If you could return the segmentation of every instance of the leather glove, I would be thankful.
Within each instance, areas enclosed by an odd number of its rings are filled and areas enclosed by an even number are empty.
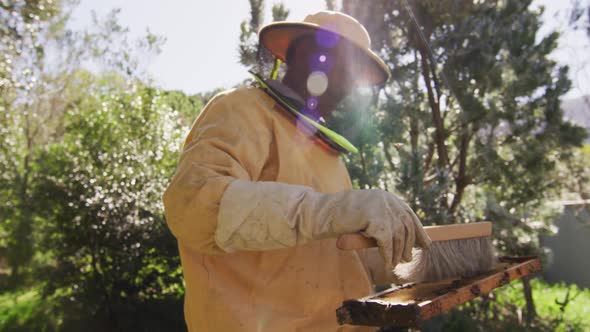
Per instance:
[[[384,260],[386,268],[392,268],[401,261],[410,261],[412,257],[412,248],[416,245],[427,248],[431,241],[424,231],[420,222],[409,206],[392,194],[381,190],[354,190],[328,194],[315,192],[309,187],[272,182],[253,182],[242,180],[234,180],[226,189],[220,203],[215,241],[226,252],[241,250],[268,250],[296,246],[315,240],[336,237],[341,234],[360,233],[377,241],[380,253]]]

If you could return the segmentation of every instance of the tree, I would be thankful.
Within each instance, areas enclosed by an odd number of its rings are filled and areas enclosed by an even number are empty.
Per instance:
[[[556,180],[564,184],[563,192],[561,198],[567,200],[590,200],[590,168],[587,161],[590,160],[590,144],[585,144],[583,147],[573,150],[569,156],[561,160],[557,161],[557,167],[558,171]]]
[[[571,0],[572,7],[569,13],[569,25],[575,30],[584,30],[590,39],[590,3],[583,5],[580,0]]]
[[[158,53],[163,39],[151,33],[136,41],[129,39],[127,29],[118,23],[118,10],[111,11],[104,19],[95,18],[90,30],[72,31],[65,27],[72,7],[67,3],[22,1],[8,7],[3,4],[0,18],[7,20],[7,29],[2,31],[7,51],[16,49],[3,67],[1,98],[2,104],[0,134],[8,143],[0,146],[0,196],[3,200],[0,229],[0,244],[4,245],[14,280],[10,288],[33,285],[42,288],[45,300],[40,314],[52,316],[58,330],[184,330],[181,297],[183,293],[180,265],[175,241],[165,226],[160,195],[172,173],[185,128],[179,121],[179,115],[169,104],[193,115],[201,103],[201,96],[190,98],[180,93],[165,93],[145,86],[150,82],[143,59]],[[90,61],[101,72],[95,75],[83,68]],[[46,17],[45,21],[26,23],[28,17]],[[39,14],[32,12],[26,6],[38,6]],[[60,4],[55,10],[50,4]]]
[[[334,0],[326,0],[326,9],[329,10],[335,10],[336,8],[336,6]]]
[[[0,148],[0,197],[2,198],[0,231],[1,241],[5,249],[8,263],[11,268],[12,284],[20,280],[21,268],[33,257],[32,236],[32,217],[30,213],[31,202],[29,198],[29,189],[32,175],[30,153],[38,135],[42,130],[38,123],[35,127],[32,123],[47,119],[40,114],[28,98],[38,85],[39,72],[36,65],[44,55],[43,38],[45,33],[44,28],[50,22],[59,22],[62,18],[62,3],[47,0],[30,2],[24,1],[0,2],[0,87],[0,139],[3,143]],[[37,115],[42,119],[36,119]]]
[[[560,99],[570,88],[566,67],[559,67],[548,55],[557,47],[558,33],[552,33],[542,38],[536,35],[541,25],[540,12],[531,9],[531,1],[435,1],[383,0],[366,7],[361,1],[348,0],[342,2],[342,9],[359,19],[367,28],[377,49],[392,70],[393,80],[381,90],[373,93],[374,106],[362,109],[373,116],[373,122],[364,121],[376,129],[377,139],[366,139],[365,130],[358,122],[333,120],[333,126],[345,131],[362,133],[354,139],[361,153],[346,160],[357,187],[375,187],[393,189],[406,198],[425,224],[440,224],[487,220],[493,221],[497,249],[503,254],[514,255],[541,254],[537,235],[550,231],[543,214],[545,203],[559,191],[562,184],[555,180],[556,161],[565,157],[572,148],[580,145],[585,134],[584,130],[565,121],[560,106]],[[529,319],[535,315],[528,280],[524,280],[525,297],[530,304]],[[378,173],[366,166],[371,159],[373,165],[386,165]],[[352,108],[350,101],[343,109]]]
[[[0,150],[0,169],[3,175],[0,185],[0,191],[4,199],[2,225],[13,282],[26,280],[20,276],[21,270],[29,265],[35,250],[33,204],[30,193],[35,174],[32,156],[35,149],[59,140],[63,134],[63,118],[67,108],[87,92],[81,84],[86,84],[89,73],[81,69],[85,62],[93,62],[105,72],[124,73],[120,76],[114,75],[112,85],[119,85],[127,79],[148,81],[144,70],[145,66],[138,59],[147,57],[157,51],[164,40],[148,31],[145,38],[132,42],[127,36],[127,29],[117,23],[118,10],[114,10],[102,21],[94,15],[93,30],[73,31],[67,29],[66,24],[74,4],[69,2],[40,1],[36,2],[17,1],[10,5],[2,8],[2,19],[6,21],[2,33],[7,53],[2,55],[4,60],[1,96],[2,104],[2,128],[0,135],[9,143]]]
[[[44,277],[44,294],[58,300],[57,313],[61,313],[65,330],[87,329],[96,330],[183,330],[181,299],[183,292],[180,264],[175,240],[169,232],[164,221],[161,195],[174,169],[185,128],[178,124],[178,113],[165,104],[160,91],[137,84],[130,85],[125,91],[109,88],[110,76],[96,82],[98,89],[90,96],[72,105],[65,118],[65,133],[62,140],[38,151],[35,158],[37,177],[33,194],[38,218],[46,220],[41,229],[43,236],[42,248],[48,257],[48,264],[40,271]],[[149,318],[145,317],[145,311],[152,312]]]
[[[268,73],[274,62],[274,57],[263,47],[258,44],[258,32],[262,26],[264,21],[264,0],[249,0],[250,4],[250,20],[242,22],[240,28],[241,30],[239,44],[240,63],[259,74]],[[289,11],[283,3],[277,3],[272,6],[272,11],[273,21],[283,21],[287,19]]]
[[[544,176],[554,170],[553,156],[579,145],[585,134],[583,129],[564,122],[558,99],[570,88],[566,68],[558,67],[547,55],[555,48],[558,35],[553,33],[536,42],[536,32],[540,26],[539,13],[529,10],[530,2],[482,2],[476,5],[469,2],[455,4],[424,1],[410,3],[405,1],[382,1],[381,5],[375,5],[365,19],[379,17],[392,29],[388,34],[376,32],[376,36],[394,36],[377,42],[393,70],[394,81],[385,87],[378,99],[377,116],[381,138],[386,165],[400,165],[395,171],[402,171],[395,184],[405,192],[415,193],[413,203],[427,223],[445,223],[457,220],[478,218],[467,210],[470,198],[479,191],[491,193],[509,208],[539,206],[550,189],[557,185]],[[437,192],[436,211],[422,204],[430,191]],[[343,8],[355,12],[355,1],[346,1]],[[416,176],[422,179],[420,184],[412,180]],[[374,23],[366,25],[380,27],[384,24]],[[404,144],[394,146],[395,141]]]
[[[171,107],[174,111],[178,113],[178,116],[182,124],[188,127],[192,124],[199,113],[208,100],[211,99],[198,94],[192,96],[188,96],[181,91],[162,91],[161,94],[165,104]]]

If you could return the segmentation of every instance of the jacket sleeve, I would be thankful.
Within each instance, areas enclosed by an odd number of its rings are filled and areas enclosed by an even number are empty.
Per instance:
[[[166,219],[168,226],[180,244],[206,254],[218,254],[225,253],[217,245],[214,239],[220,200],[227,186],[236,179],[255,181],[259,176],[267,158],[272,140],[272,121],[269,115],[269,109],[259,101],[248,98],[247,92],[237,90],[230,93],[216,96],[204,109],[193,126],[185,141],[176,172],[163,197]]]

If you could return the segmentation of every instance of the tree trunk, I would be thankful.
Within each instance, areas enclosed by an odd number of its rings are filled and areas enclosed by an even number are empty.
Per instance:
[[[526,313],[525,320],[528,326],[533,320],[536,316],[536,310],[533,297],[531,284],[530,283],[530,276],[526,276],[521,279],[523,286],[523,291],[526,302]]]
[[[468,132],[468,126],[465,122],[461,127],[460,141],[459,148],[459,162],[458,173],[455,178],[455,187],[456,185],[455,193],[450,209],[450,213],[454,214],[460,204],[463,197],[464,191],[467,186],[470,182],[467,176],[467,158],[469,146],[470,136]]]

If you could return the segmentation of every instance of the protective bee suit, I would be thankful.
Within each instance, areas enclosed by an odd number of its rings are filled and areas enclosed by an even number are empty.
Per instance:
[[[303,119],[290,116],[288,110],[268,90],[257,87],[245,87],[222,93],[213,98],[198,117],[186,139],[176,173],[164,195],[166,220],[178,243],[186,286],[185,317],[189,331],[374,331],[369,327],[338,326],[334,312],[345,299],[362,297],[372,293],[372,276],[369,261],[375,261],[375,254],[337,250],[336,237],[340,234],[360,232],[377,240],[383,260],[377,258],[377,265],[391,267],[403,259],[409,260],[414,243],[428,245],[429,239],[421,231],[419,222],[407,205],[388,193],[376,190],[352,190],[350,179],[340,155],[309,132],[301,129]],[[285,96],[293,93],[279,83],[268,82]]]

